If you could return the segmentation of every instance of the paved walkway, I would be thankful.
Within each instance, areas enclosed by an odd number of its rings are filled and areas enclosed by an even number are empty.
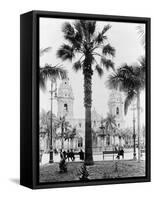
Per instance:
[[[124,156],[124,160],[132,160],[133,158],[133,149],[126,149],[125,152]],[[48,164],[49,162],[49,154],[43,154],[41,165]],[[102,153],[98,153],[93,155],[93,160],[96,161],[102,161],[103,159],[103,157]],[[60,160],[60,154],[56,155],[54,154],[53,156],[54,162],[59,162]],[[105,155],[104,158],[104,160],[113,160],[113,155]],[[75,157],[75,161],[80,161],[79,156],[76,155]],[[145,158],[144,153],[141,158],[141,160],[145,160]],[[138,156],[138,150],[136,149],[137,156],[136,154],[137,158]],[[115,154],[115,158],[116,160],[116,156]]]
[[[143,176],[145,176],[145,161],[140,161],[140,163],[137,162],[139,161],[127,160],[122,160],[116,161],[118,160],[114,161],[98,161],[92,166],[87,166],[87,169],[89,173],[89,179],[98,179],[115,178]],[[58,163],[48,164],[40,166],[40,182],[56,182],[61,181],[59,182],[66,181],[70,181],[79,180],[80,173],[80,169],[83,164],[82,162],[71,162],[67,163],[68,172],[66,173],[59,173],[59,165]]]

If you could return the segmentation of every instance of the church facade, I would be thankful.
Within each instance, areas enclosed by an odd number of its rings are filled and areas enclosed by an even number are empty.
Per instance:
[[[72,88],[70,84],[69,79],[64,79],[61,83],[58,89],[57,98],[56,97],[57,103],[57,113],[53,115],[53,124],[61,120],[61,119],[65,119],[66,124],[68,124],[68,127],[63,126],[63,135],[62,132],[62,124],[57,128],[55,133],[52,133],[53,145],[53,149],[59,150],[63,148],[67,151],[68,150],[79,151],[81,148],[84,152],[85,142],[85,119],[81,118],[75,118],[73,110],[74,104],[74,100],[75,100]],[[124,105],[122,96],[120,92],[114,90],[109,94],[108,106],[109,114],[115,117],[116,125],[115,130],[113,130],[109,133],[105,129],[102,124],[103,120],[103,116],[97,113],[94,107],[91,112],[92,135],[93,147],[93,152],[101,152],[105,150],[112,149],[116,146],[132,146],[133,141],[131,135],[124,136],[122,133],[125,128],[124,111]],[[41,130],[43,129],[40,126],[40,131],[43,134],[40,134],[40,149],[45,152],[48,152],[50,149],[50,133],[44,133],[46,132]],[[68,138],[64,138],[64,133],[70,132],[68,131],[76,133]],[[48,115],[48,128],[50,125],[50,120],[51,114],[49,110]]]
[[[64,140],[64,149],[66,150],[71,149],[75,150],[84,149],[85,143],[85,119],[75,118],[73,113],[74,97],[72,88],[69,82],[69,79],[64,79],[61,83],[58,89],[57,102],[57,117],[60,118],[65,117],[65,121],[69,122],[69,123],[73,129],[74,127],[76,131],[76,134],[73,139],[68,140]],[[95,109],[92,109],[91,118],[92,127],[93,147],[93,151],[97,151],[95,152],[101,151],[108,146],[113,147],[113,145],[124,145],[125,141],[121,137],[119,141],[119,135],[115,136],[110,136],[110,138],[106,137],[102,138],[102,132],[103,130],[101,128],[103,117],[98,114]],[[123,129],[125,125],[124,121],[123,104],[122,96],[121,96],[120,92],[116,91],[112,91],[109,97],[108,105],[109,109],[109,113],[115,116],[117,128],[119,129]],[[61,149],[61,139],[60,139],[56,141],[55,148],[60,149]]]

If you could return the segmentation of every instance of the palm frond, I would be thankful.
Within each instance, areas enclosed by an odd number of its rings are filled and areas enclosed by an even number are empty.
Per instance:
[[[103,36],[112,26],[110,24],[106,24],[108,25],[105,25],[102,31]]]
[[[67,76],[67,71],[63,68],[57,65],[58,66],[53,66],[46,64],[44,67],[40,68],[40,76],[39,80],[41,89],[44,90],[46,89],[46,84],[47,80],[65,79]]]
[[[103,73],[104,73],[102,68],[101,68],[99,64],[96,64],[95,69],[100,77],[102,77]]]
[[[79,20],[76,25],[77,29],[78,30],[80,26],[80,34],[82,31],[82,39],[83,37],[86,42],[90,42],[90,39],[93,34],[94,36],[94,33],[96,29],[96,21],[83,20]]]
[[[105,55],[109,55],[110,57],[110,55],[114,57],[115,55],[115,48],[113,47],[109,44],[108,44],[104,46],[103,45],[102,53]]]
[[[107,36],[103,35],[102,33],[98,33],[98,34],[95,39],[96,44],[97,44],[105,43],[103,42],[107,40]]]
[[[107,25],[105,25],[101,33],[100,31],[97,36],[96,36],[94,40],[96,43],[96,44],[100,45],[98,44],[105,43],[103,42],[107,40],[107,36],[105,34],[111,27],[109,24]]]
[[[75,32],[73,27],[69,22],[65,22],[63,25],[62,30],[64,33],[64,35],[68,35],[73,36]]]
[[[126,116],[128,109],[128,108],[133,100],[134,100],[135,96],[136,96],[136,92],[133,90],[129,90],[127,93],[127,94],[124,104],[124,112]]]
[[[139,64],[144,74],[146,70],[146,65],[145,56],[140,56],[139,60],[138,58]]]
[[[110,59],[108,59],[104,57],[102,57],[101,60],[101,62],[107,70],[111,69],[114,70],[114,64],[112,60]]]
[[[46,53],[49,52],[51,49],[51,47],[46,47],[48,48],[40,49],[40,56],[43,56],[45,52]]]
[[[73,64],[73,68],[75,72],[76,70],[76,72],[82,69],[82,64],[80,60],[79,60]]]
[[[64,44],[63,44],[57,52],[57,57],[61,58],[63,60],[68,60],[66,59],[71,60],[72,60],[72,59],[75,55],[74,54],[74,50],[70,45]]]
[[[96,21],[87,21],[87,28],[90,35],[93,35],[95,31],[96,27]]]
[[[78,37],[78,41],[80,41],[81,42],[83,38],[83,31],[79,20],[76,20],[73,25],[74,25],[76,32],[76,36]]]
[[[46,78],[41,71],[40,69],[40,75],[39,80],[40,88],[43,90],[41,91],[45,91],[46,87],[46,80],[47,82]]]
[[[82,40],[81,39],[80,35],[79,34],[72,25],[68,22],[66,22],[63,26],[62,30],[64,33],[64,38],[71,43],[72,46],[78,50],[80,49]]]
[[[82,29],[82,33],[85,40],[88,41],[89,35],[88,31],[87,26],[88,21],[84,20],[79,20],[80,25]]]
[[[114,73],[113,73],[110,75],[109,76],[107,81],[106,84],[109,89],[117,89],[115,90],[120,89],[121,91],[122,87],[123,77],[119,74],[116,72]]]

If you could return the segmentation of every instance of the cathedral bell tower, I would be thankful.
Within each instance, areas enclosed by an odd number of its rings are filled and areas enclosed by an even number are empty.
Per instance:
[[[119,91],[113,90],[110,95],[109,98],[108,107],[109,105],[109,109],[110,115],[111,113],[114,117],[115,116],[116,123],[117,127],[121,129],[122,128],[124,128],[124,104],[123,102],[121,93]]]
[[[59,118],[64,116],[68,119],[72,119],[73,117],[73,106],[74,98],[72,88],[70,84],[69,85],[69,80],[68,78],[63,80],[62,81],[62,82],[59,87],[58,91],[57,102],[58,106],[58,110],[57,117]]]

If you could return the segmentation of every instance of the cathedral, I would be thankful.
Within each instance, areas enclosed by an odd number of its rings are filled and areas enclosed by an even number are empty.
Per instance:
[[[64,149],[68,150],[69,147],[69,149],[78,150],[82,148],[84,149],[85,139],[85,119],[75,118],[74,115],[73,111],[74,97],[72,88],[69,82],[68,78],[64,80],[63,79],[58,89],[57,102],[57,117],[60,118],[65,117],[65,121],[69,122],[69,123],[73,129],[74,127],[76,131],[76,133],[73,139],[69,141],[64,141]],[[117,134],[117,138],[112,139],[112,135],[110,138],[104,137],[103,140],[104,140],[102,145],[102,130],[101,128],[103,117],[98,114],[95,109],[92,109],[91,117],[92,127],[93,147],[93,151],[102,151],[102,147],[103,148],[107,146],[111,146],[115,145],[119,145],[119,137]],[[122,97],[120,92],[116,90],[112,91],[109,97],[108,105],[109,109],[109,113],[114,116],[116,121],[116,125],[119,130],[124,128],[125,125],[124,120],[124,108]],[[60,140],[56,140],[55,148],[60,149],[61,147],[61,140],[59,139]],[[124,144],[124,142],[121,137],[120,142],[120,144]]]

